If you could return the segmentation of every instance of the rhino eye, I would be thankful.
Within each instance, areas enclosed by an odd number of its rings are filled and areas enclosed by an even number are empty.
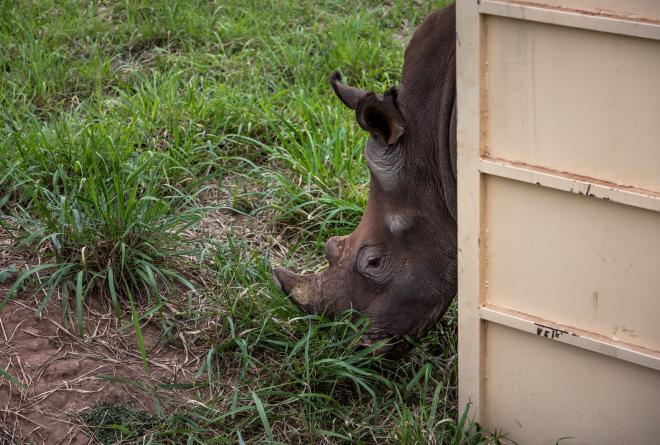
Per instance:
[[[356,266],[359,273],[372,280],[380,284],[382,284],[389,280],[390,264],[389,257],[385,255],[377,248],[373,246],[365,246],[359,251]]]
[[[372,267],[379,267],[380,263],[380,258],[378,257],[372,257],[367,260],[367,266]]]

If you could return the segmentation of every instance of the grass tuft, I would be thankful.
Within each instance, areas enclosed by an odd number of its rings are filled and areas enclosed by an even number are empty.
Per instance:
[[[184,234],[202,218],[204,209],[195,205],[195,198],[202,186],[198,178],[183,181],[181,170],[191,170],[170,156],[153,150],[120,150],[134,135],[130,128],[117,140],[100,125],[94,124],[77,129],[68,123],[58,122],[54,132],[43,132],[35,139],[22,136],[14,138],[12,148],[15,160],[8,160],[14,167],[5,178],[8,194],[16,198],[2,220],[4,226],[22,246],[39,253],[41,265],[24,270],[1,302],[3,306],[30,279],[39,279],[34,291],[45,290],[38,312],[44,309],[56,291],[64,296],[61,300],[64,319],[69,319],[69,296],[75,300],[75,318],[82,333],[82,307],[89,294],[101,294],[110,298],[115,311],[119,313],[120,300],[133,292],[152,306],[162,305],[161,295],[177,285],[194,290],[194,286],[179,270],[196,251]],[[187,185],[196,191],[187,190]]]

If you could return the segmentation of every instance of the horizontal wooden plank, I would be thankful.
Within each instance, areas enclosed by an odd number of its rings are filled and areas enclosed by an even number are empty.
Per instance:
[[[483,415],[480,424],[488,431],[498,431],[517,444],[550,445],[618,445],[622,444],[657,445],[660,432],[658,417],[660,410],[660,371],[563,344],[558,341],[497,324],[486,322],[486,335]],[[560,440],[561,436],[571,439]]]
[[[516,3],[541,6],[542,7],[559,8],[563,10],[576,10],[583,11],[590,14],[595,14],[629,18],[635,20],[653,20],[660,21],[660,2],[657,0],[553,0],[498,0],[501,1],[507,1],[511,3]]]
[[[553,170],[498,158],[482,157],[478,163],[478,168],[481,173],[506,178],[559,190],[592,197],[653,211],[660,212],[660,193],[578,175]]]
[[[660,40],[660,23],[656,21],[610,14],[546,6],[521,2],[515,2],[491,0],[482,0],[479,5],[479,13],[543,23],[623,35],[656,40]]]
[[[541,336],[546,338],[580,348],[588,350],[656,370],[660,370],[660,352],[617,341],[611,338],[586,331],[574,327],[558,324],[539,317],[498,306],[488,304],[479,307],[479,314],[482,319],[505,326]]]

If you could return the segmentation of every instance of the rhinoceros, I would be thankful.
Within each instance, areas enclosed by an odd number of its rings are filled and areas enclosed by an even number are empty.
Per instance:
[[[356,229],[350,235],[330,238],[324,246],[329,268],[314,274],[300,275],[281,268],[273,269],[273,277],[278,286],[307,312],[332,316],[350,308],[371,319],[363,343],[368,344],[385,339],[393,339],[390,345],[405,336],[419,337],[436,324],[450,305],[457,291],[456,152],[456,129],[455,6],[451,5],[429,15],[415,31],[405,51],[400,85],[380,94],[345,85],[337,72],[331,76],[330,82],[336,96],[355,113],[358,124],[370,134],[365,149],[365,158],[371,175],[366,209]]]

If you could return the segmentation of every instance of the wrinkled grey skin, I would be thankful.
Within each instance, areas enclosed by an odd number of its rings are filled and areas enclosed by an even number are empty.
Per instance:
[[[452,5],[430,15],[416,30],[405,52],[401,85],[381,95],[364,91],[342,84],[338,74],[332,75],[331,84],[340,101],[355,111],[358,124],[370,134],[365,150],[371,180],[365,212],[356,230],[348,236],[328,239],[325,250],[330,267],[316,274],[299,275],[283,269],[273,270],[274,281],[300,306],[308,312],[332,314],[351,308],[368,316],[371,321],[365,344],[382,339],[421,336],[439,320],[455,297],[457,286],[455,72],[455,9]]]

